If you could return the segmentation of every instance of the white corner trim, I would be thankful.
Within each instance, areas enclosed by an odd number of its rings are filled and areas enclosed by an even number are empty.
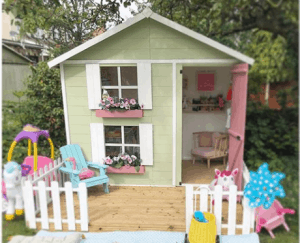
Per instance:
[[[69,126],[68,113],[66,91],[65,81],[64,74],[64,69],[63,64],[60,64],[60,70],[61,82],[62,92],[63,104],[64,114],[65,126],[66,136],[67,144],[70,144],[70,131]]]
[[[209,38],[205,36],[187,28],[177,23],[159,15],[155,13],[153,13],[150,18],[165,25],[178,31],[199,41],[219,50],[227,54],[251,65],[253,65],[254,61],[255,60],[251,58],[220,43]]]
[[[221,51],[239,60],[247,63],[253,65],[254,61],[255,60],[251,58],[222,44],[219,43],[205,36],[174,22],[153,12],[147,7],[142,13],[138,14],[132,18],[129,19],[123,23],[118,25],[98,36],[84,43],[54,59],[47,63],[50,68],[60,63],[65,61],[75,55],[100,42],[112,36],[140,21],[146,18],[150,18],[173,29],[193,38],[208,45]]]
[[[177,103],[176,94],[176,80],[177,82],[176,73],[176,63],[173,63],[172,66],[172,95],[173,93],[172,100],[173,98],[172,107],[173,112],[172,117],[172,121],[173,125],[172,127],[173,141],[172,148],[173,146],[172,167],[172,185],[175,186],[176,184],[176,151],[177,153],[176,146],[177,145],[176,141],[177,131],[176,133],[177,119],[177,115],[176,110],[177,106],[176,101]]]

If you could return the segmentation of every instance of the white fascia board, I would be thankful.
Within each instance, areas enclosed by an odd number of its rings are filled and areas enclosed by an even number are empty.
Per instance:
[[[134,17],[127,20],[123,23],[118,25],[98,36],[97,36],[83,44],[80,45],[60,56],[56,58],[49,62],[48,61],[48,66],[51,68],[64,61],[79,53],[96,44],[112,36],[121,31],[146,18],[144,14],[140,13]]]
[[[170,27],[174,29],[199,41],[223,52],[237,59],[247,63],[251,65],[253,65],[254,61],[255,60],[251,58],[222,44],[194,31],[191,30],[177,23],[159,15],[155,13],[152,13],[150,17],[152,19],[160,23]]]

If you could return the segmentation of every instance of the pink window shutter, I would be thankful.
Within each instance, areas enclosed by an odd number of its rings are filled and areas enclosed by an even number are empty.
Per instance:
[[[198,76],[198,91],[213,91],[214,89],[214,74],[204,73],[199,73]]]

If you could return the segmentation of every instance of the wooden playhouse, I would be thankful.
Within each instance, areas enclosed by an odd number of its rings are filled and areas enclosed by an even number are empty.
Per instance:
[[[229,170],[239,168],[237,179],[238,188],[241,189],[243,158],[247,88],[247,79],[248,65],[254,63],[253,59],[159,15],[147,8],[141,13],[123,23],[88,41],[49,62],[49,67],[60,66],[67,140],[68,144],[75,143],[80,145],[89,161],[102,163],[105,156],[122,152],[138,154],[143,161],[145,168],[145,173],[137,175],[133,174],[110,174],[110,183],[117,185],[146,185],[177,186],[182,183],[182,174],[183,160],[191,160],[190,153],[192,145],[192,133],[199,131],[226,131],[225,126],[227,119],[226,109],[207,112],[188,112],[182,109],[183,98],[187,97],[191,100],[200,96],[221,95],[225,97],[230,83],[232,83],[232,101],[226,105],[231,107],[231,120],[229,132],[229,155],[228,160]],[[143,117],[137,118],[126,117],[122,118],[104,118],[98,116],[99,104],[104,88],[112,96],[137,98],[139,103],[144,105]],[[208,90],[201,89],[199,74],[206,78],[209,74],[213,79]]]

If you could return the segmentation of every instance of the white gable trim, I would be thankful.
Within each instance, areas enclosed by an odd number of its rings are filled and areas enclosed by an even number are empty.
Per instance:
[[[142,20],[146,18],[150,18],[158,22],[174,29],[201,42],[206,44],[223,52],[237,59],[252,65],[255,60],[245,55],[215,41],[185,27],[159,15],[153,12],[147,7],[142,13],[138,14],[132,18],[129,19],[123,23],[118,25],[98,36],[84,43],[79,46],[56,58],[47,63],[50,68],[66,60],[79,53],[96,44],[125,29]]]

